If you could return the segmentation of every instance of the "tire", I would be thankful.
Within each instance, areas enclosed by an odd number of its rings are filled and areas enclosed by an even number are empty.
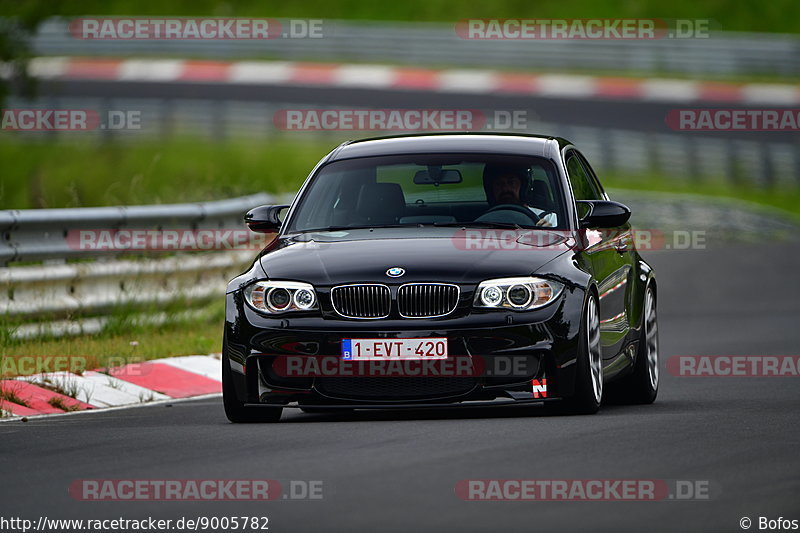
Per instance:
[[[222,378],[223,400],[224,409],[226,416],[230,422],[239,423],[279,422],[283,409],[279,407],[262,407],[246,406],[237,398],[232,379],[229,359],[223,352],[222,361]]]
[[[642,321],[642,331],[638,346],[634,369],[632,374],[623,379],[615,389],[615,397],[620,403],[635,404],[649,404],[654,402],[657,396],[660,377],[660,366],[655,290],[649,285],[645,292]]]
[[[586,301],[581,323],[578,352],[576,364],[576,378],[574,396],[546,405],[553,414],[563,414],[572,415],[597,413],[602,402],[603,394],[602,355],[600,344],[599,317],[597,299],[594,294],[590,294]]]

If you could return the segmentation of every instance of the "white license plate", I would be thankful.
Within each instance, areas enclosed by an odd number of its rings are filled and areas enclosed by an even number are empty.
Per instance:
[[[448,357],[448,349],[447,338],[437,338],[385,339],[342,339],[342,360],[387,360],[391,359],[414,360],[445,359]]]

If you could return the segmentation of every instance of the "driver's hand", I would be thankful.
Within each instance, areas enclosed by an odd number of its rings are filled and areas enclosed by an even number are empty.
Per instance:
[[[541,218],[536,224],[536,226],[543,227],[552,227],[552,225],[550,222],[543,218]]]

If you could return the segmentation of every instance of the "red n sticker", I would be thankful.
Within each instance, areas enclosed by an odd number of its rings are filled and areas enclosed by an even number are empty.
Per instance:
[[[547,382],[546,378],[541,380],[535,379],[532,380],[532,391],[535,398],[547,398]]]

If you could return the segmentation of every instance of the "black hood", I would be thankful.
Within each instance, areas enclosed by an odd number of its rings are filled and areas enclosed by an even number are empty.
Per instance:
[[[366,282],[389,283],[400,283],[420,281],[444,281],[460,283],[476,283],[489,278],[529,275],[553,259],[571,249],[572,240],[559,233],[542,230],[502,230],[435,228],[393,228],[339,232],[311,233],[281,239],[275,246],[261,257],[261,265],[270,279],[305,281],[319,286]],[[394,267],[405,269],[405,274],[397,278],[388,277],[386,271]]]

